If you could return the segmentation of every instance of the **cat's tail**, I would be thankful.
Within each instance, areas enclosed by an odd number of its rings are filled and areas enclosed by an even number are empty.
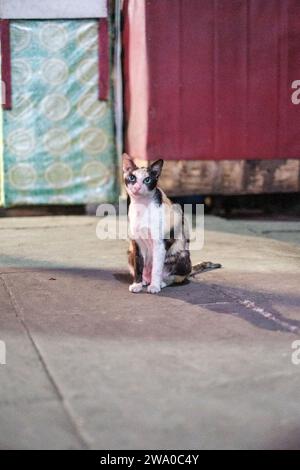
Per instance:
[[[207,262],[204,262],[197,264],[192,267],[192,270],[189,276],[189,277],[193,277],[202,272],[211,270],[216,269],[222,268],[222,265],[218,263]]]

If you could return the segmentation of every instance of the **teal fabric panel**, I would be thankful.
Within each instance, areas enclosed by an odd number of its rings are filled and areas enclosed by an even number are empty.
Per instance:
[[[13,106],[12,110],[3,112],[5,200],[7,206],[30,204],[79,204],[115,201],[116,196],[116,154],[115,150],[112,95],[108,102],[98,102],[98,20],[19,20],[11,22],[11,43]]]

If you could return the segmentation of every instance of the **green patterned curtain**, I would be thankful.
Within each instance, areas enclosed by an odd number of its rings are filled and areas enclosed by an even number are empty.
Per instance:
[[[116,195],[116,158],[115,151],[112,96],[108,102],[98,102],[98,20],[53,20],[49,21],[27,20],[11,21],[11,47],[13,106],[12,110],[3,112],[5,206],[29,204],[77,204],[115,201]]]

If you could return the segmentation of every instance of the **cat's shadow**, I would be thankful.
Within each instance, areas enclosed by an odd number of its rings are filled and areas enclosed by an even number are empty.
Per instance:
[[[130,285],[132,282],[132,276],[128,273],[114,273],[113,275],[115,279],[123,284]],[[186,285],[190,283],[190,282],[187,278],[186,280],[179,284],[175,284],[170,286],[168,286],[168,289],[175,287]]]
[[[204,284],[198,281],[187,280],[180,284],[176,284],[163,289],[159,296],[167,298],[178,299],[192,305],[205,306],[205,309],[218,314],[229,314],[240,317],[249,323],[259,328],[272,331],[278,331],[298,334],[300,331],[300,320],[287,318],[272,305],[272,301],[265,298],[261,299],[261,292],[248,291],[244,289],[234,287],[230,285],[222,287],[221,293],[214,289],[218,286]],[[236,299],[253,299],[253,296],[259,299],[259,302],[267,312],[272,314],[273,320],[268,318],[257,311],[240,304]],[[128,273],[120,272],[112,274],[115,279],[125,285],[129,286],[132,282],[132,276]],[[280,298],[281,303],[291,305],[299,303],[299,297],[292,298],[282,295]],[[146,291],[142,292],[147,295]],[[206,301],[202,302],[205,297]]]
[[[113,275],[115,279],[123,284],[125,284],[130,285],[132,282],[132,276],[128,273],[114,273]]]

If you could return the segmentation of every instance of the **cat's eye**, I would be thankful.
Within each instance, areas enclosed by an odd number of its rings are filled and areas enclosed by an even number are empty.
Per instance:
[[[151,178],[150,177],[146,177],[144,180],[145,185],[146,184],[149,184],[151,182]]]
[[[128,176],[128,180],[131,182],[137,181],[136,180],[136,179],[135,175],[132,175],[132,174]]]

